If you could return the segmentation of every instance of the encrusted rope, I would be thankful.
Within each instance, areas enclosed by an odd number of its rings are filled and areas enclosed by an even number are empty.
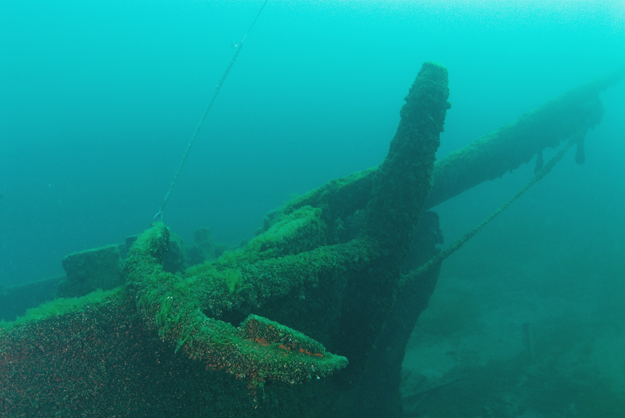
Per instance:
[[[488,217],[478,225],[448,247],[440,252],[425,263],[412,272],[411,276],[416,277],[427,272],[433,267],[441,262],[463,246],[466,242],[474,236],[486,225],[507,208],[522,195],[533,185],[540,180],[553,169],[553,168],[564,156],[570,147],[576,144],[581,144],[587,132],[584,130],[572,136],[570,140],[565,145],[550,161],[537,171],[533,178],[511,198],[497,209]]]

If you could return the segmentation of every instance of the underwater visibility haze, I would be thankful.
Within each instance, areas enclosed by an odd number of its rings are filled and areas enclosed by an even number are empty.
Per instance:
[[[408,0],[334,1],[269,0],[243,45],[238,45],[264,2],[251,0],[21,1],[0,4],[0,290],[64,274],[61,261],[68,254],[124,241],[150,227],[205,108],[237,48],[241,51],[198,135],[163,215],[163,222],[190,246],[197,228],[209,228],[213,240],[232,248],[253,238],[268,213],[328,181],[381,165],[400,120],[399,111],[423,62],[434,61],[449,71],[449,103],[437,161],[574,88],[625,66],[625,2],[618,0],[573,1]],[[616,417],[625,405],[625,219],[625,82],[621,81],[599,93],[604,112],[599,124],[586,134],[584,164],[576,163],[573,148],[554,169],[442,265],[436,290],[407,344],[401,384],[404,416],[427,417]],[[432,208],[439,216],[445,248],[482,221],[531,179],[536,165],[534,161]],[[543,156],[547,162],[558,150],[546,149]]]
[[[444,155],[493,130],[568,89],[623,64],[625,7],[619,2],[363,1],[269,1],[231,72],[195,144],[166,214],[166,222],[187,239],[198,226],[208,226],[217,240],[233,245],[253,235],[264,214],[282,204],[289,196],[303,193],[330,179],[380,164],[398,121],[398,111],[410,83],[422,62],[432,59],[449,67],[452,105],[439,153]],[[51,2],[25,1],[2,5],[1,126],[1,243],[0,276],[10,284],[61,273],[59,259],[71,252],[115,242],[146,228],[159,207],[189,139],[214,88],[233,54],[232,44],[240,41],[262,2],[244,1],[59,1]],[[598,129],[617,130],[609,139],[588,142],[589,164],[593,164],[592,146],[609,155],[620,155],[619,124],[608,117],[619,114],[617,98]],[[601,171],[587,169],[588,176],[600,176],[616,164],[605,164]],[[621,85],[605,92],[605,101],[618,96]],[[611,171],[605,181],[619,181]]]

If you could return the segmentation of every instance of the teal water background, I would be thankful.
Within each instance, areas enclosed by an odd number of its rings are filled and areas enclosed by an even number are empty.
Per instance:
[[[190,244],[194,228],[209,227],[217,241],[233,245],[251,237],[266,213],[289,199],[331,179],[377,165],[384,156],[399,119],[399,108],[423,61],[436,60],[449,68],[452,105],[439,153],[441,157],[572,88],[625,64],[625,1],[292,1],[270,0],[244,46],[201,132],[173,193],[163,220]],[[158,209],[189,141],[216,84],[263,1],[23,1],[0,4],[0,284],[11,285],[63,273],[59,261],[68,253],[121,241],[147,228]],[[587,136],[587,164],[576,166],[570,154],[553,172],[491,226],[476,242],[489,243],[488,250],[508,254],[539,247],[528,254],[551,257],[590,248],[618,253],[625,249],[625,86],[623,82],[601,94],[605,107],[604,121]],[[489,182],[438,208],[448,244],[492,211],[532,176],[532,163],[497,182]]]

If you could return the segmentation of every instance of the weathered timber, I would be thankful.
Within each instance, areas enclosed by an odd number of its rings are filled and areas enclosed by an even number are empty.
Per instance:
[[[450,154],[436,164],[434,176],[434,185],[427,201],[427,207],[432,207],[485,181],[500,177],[526,163],[546,148],[554,148],[578,132],[584,132],[600,123],[603,113],[603,108],[598,94],[606,88],[619,82],[625,75],[625,67],[591,82],[580,86],[552,100],[492,133],[482,137],[465,147]]]
[[[598,124],[601,120],[603,110],[598,93],[619,82],[625,77],[625,68],[621,68],[591,82],[581,85],[527,113],[496,131],[479,138],[467,146],[452,153],[435,163],[432,188],[425,204],[427,210],[485,181],[500,177],[526,163],[546,148],[555,147],[577,132],[584,132]],[[324,204],[342,216],[347,216],[364,207],[368,201],[378,167],[372,168],[365,171],[337,179],[286,204],[282,210],[287,213],[303,205],[316,204]],[[345,201],[351,201],[349,206],[338,204]]]
[[[62,299],[42,307],[0,331],[0,410],[7,416],[183,416],[254,417],[287,416],[315,417],[331,415],[346,417],[362,416],[356,384],[364,372],[392,306],[400,278],[400,270],[430,188],[433,162],[448,105],[447,70],[435,63],[424,63],[401,111],[401,122],[367,203],[358,233],[338,239],[341,221],[325,204],[307,205],[279,216],[265,231],[240,250],[224,253],[219,259],[174,274],[162,268],[170,242],[170,231],[160,222],[137,238],[126,258],[124,272],[129,284],[108,292],[94,292],[82,298]],[[348,357],[351,366],[333,376],[347,364]]]

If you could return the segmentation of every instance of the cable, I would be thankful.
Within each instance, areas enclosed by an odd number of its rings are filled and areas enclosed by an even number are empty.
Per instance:
[[[216,87],[212,97],[207,106],[188,144],[181,161],[159,210],[153,218],[153,222],[162,221],[163,213],[170,197],[176,182],[187,159],[189,153],[203,124],[217,97],[222,86],[237,58],[242,48],[243,44],[259,17],[268,1],[269,0],[265,0],[255,18],[239,44],[235,45],[236,49],[230,62],[223,74]]]
[[[448,247],[442,250],[425,263],[423,264],[414,271],[410,273],[412,277],[416,277],[427,272],[432,268],[440,263],[456,251],[475,235],[487,224],[507,208],[522,195],[533,185],[540,180],[553,169],[554,166],[563,158],[565,154],[572,145],[581,143],[587,131],[581,131],[574,135],[569,141],[548,163],[538,170],[532,179],[512,197],[482,222]]]

